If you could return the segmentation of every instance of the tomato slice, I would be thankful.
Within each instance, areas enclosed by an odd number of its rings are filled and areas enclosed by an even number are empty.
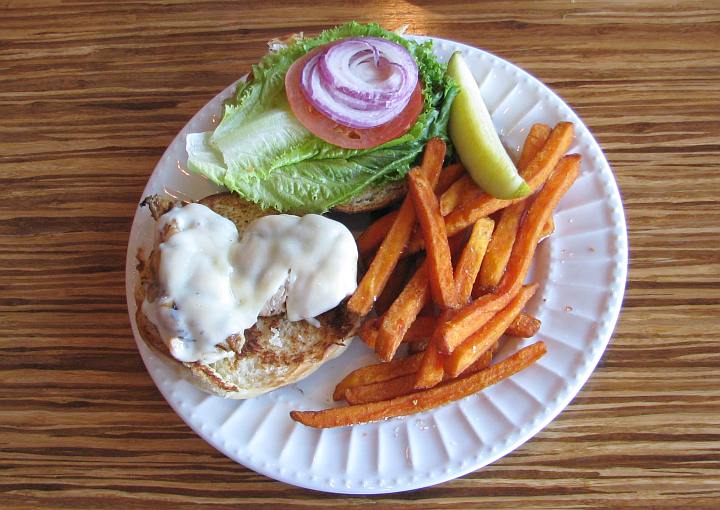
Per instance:
[[[313,50],[294,62],[287,72],[285,79],[286,94],[292,111],[303,126],[316,136],[329,143],[348,149],[366,149],[375,147],[394,139],[404,134],[413,126],[423,109],[424,101],[419,81],[406,107],[392,120],[377,127],[366,129],[353,128],[339,124],[318,111],[307,100],[301,88],[301,75],[305,64],[314,54],[322,49],[321,47]]]

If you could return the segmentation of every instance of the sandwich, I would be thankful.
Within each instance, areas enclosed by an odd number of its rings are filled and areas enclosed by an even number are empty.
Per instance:
[[[332,209],[351,214],[384,208],[406,194],[404,175],[416,164],[427,141],[435,136],[447,140],[448,115],[457,87],[433,54],[430,43],[415,43],[376,25],[351,23],[325,31],[315,38],[294,37],[271,45],[271,52],[259,62],[226,103],[221,121],[212,131],[186,135],[187,167],[230,191],[205,198],[198,203],[185,204],[152,195],[143,201],[156,221],[154,246],[150,253],[138,252],[137,322],[142,338],[152,349],[180,367],[192,383],[207,392],[229,398],[251,398],[305,377],[347,348],[359,321],[344,306],[357,284],[357,247],[347,227],[320,214]]]
[[[196,386],[209,393],[229,398],[242,399],[256,396],[304,378],[345,350],[356,329],[358,319],[348,314],[344,305],[345,298],[356,286],[357,249],[350,233],[339,224],[319,230],[321,235],[328,232],[339,238],[315,254],[320,261],[325,254],[337,259],[318,280],[308,282],[306,273],[263,277],[279,265],[258,260],[266,246],[261,236],[266,233],[256,228],[260,219],[285,216],[246,201],[235,194],[224,193],[207,197],[196,204],[184,204],[153,195],[142,201],[156,220],[155,240],[151,253],[138,252],[137,267],[140,277],[135,291],[136,321],[141,337],[152,350],[183,370],[185,377]],[[271,290],[259,293],[260,303],[244,303],[256,306],[244,322],[248,306],[229,306],[222,291],[232,291],[235,298],[255,298],[256,288],[240,288],[247,282]],[[303,295],[314,284],[331,285],[330,296],[322,296],[320,307],[309,311],[312,317],[303,317],[302,312],[311,296]],[[206,237],[213,229],[213,220],[232,235],[235,228],[238,236],[230,240],[230,251],[211,238],[205,245],[198,237]],[[228,275],[234,272],[246,275],[235,289],[228,288]],[[314,255],[297,245],[294,253],[291,245],[286,254],[307,258]],[[224,257],[234,267],[204,268],[203,257],[212,265],[222,265]],[[293,308],[294,290],[300,292],[300,315]],[[237,311],[241,317],[240,326],[234,328],[230,316]],[[221,331],[214,337],[203,338],[202,331]],[[295,283],[304,278],[294,289],[290,284],[291,275]],[[244,267],[236,259],[246,259]],[[279,234],[287,236],[287,229]],[[202,228],[193,228],[195,222]]]

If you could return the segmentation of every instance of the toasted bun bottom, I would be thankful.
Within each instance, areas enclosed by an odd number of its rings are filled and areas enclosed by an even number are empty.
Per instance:
[[[136,321],[141,335],[146,344],[159,354],[173,362],[195,386],[211,394],[236,399],[251,398],[297,381],[311,374],[325,362],[341,354],[349,344],[358,322],[347,315],[344,303],[318,317],[319,327],[314,326],[306,321],[289,322],[284,315],[259,318],[255,325],[244,332],[245,342],[236,337],[230,337],[219,347],[232,352],[229,358],[206,364],[200,362],[184,363],[176,360],[170,353],[157,328],[142,312],[142,305],[155,273],[152,267],[152,255],[146,260],[142,253],[138,253],[139,284],[135,290],[136,306]],[[233,221],[241,232],[255,219],[271,213],[259,208],[235,195],[225,193],[205,198],[199,202]]]
[[[387,207],[403,198],[407,193],[407,187],[405,179],[400,180],[375,186],[370,186],[359,195],[353,198],[344,204],[340,204],[334,207],[335,211],[352,214],[375,211]]]

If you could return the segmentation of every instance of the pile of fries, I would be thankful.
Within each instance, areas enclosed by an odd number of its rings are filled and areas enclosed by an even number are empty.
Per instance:
[[[492,359],[503,334],[527,338],[536,335],[541,321],[521,311],[539,287],[535,283],[524,284],[537,245],[554,230],[552,211],[579,174],[580,156],[565,155],[575,134],[572,123],[562,122],[553,129],[541,123],[531,127],[517,166],[533,192],[529,197],[511,200],[496,199],[482,192],[459,163],[442,168],[446,147],[440,139],[432,139],[426,146],[421,166],[413,169],[407,176],[409,192],[399,208],[374,222],[357,240],[361,256],[371,264],[347,304],[349,312],[365,318],[358,335],[377,353],[381,363],[354,370],[335,387],[334,400],[347,400],[348,406],[316,411],[292,411],[291,418],[308,426],[323,428],[353,425],[413,414],[453,402],[498,382],[531,365],[547,351],[544,342],[537,342],[492,365]],[[395,356],[402,343],[408,344],[406,357]]]

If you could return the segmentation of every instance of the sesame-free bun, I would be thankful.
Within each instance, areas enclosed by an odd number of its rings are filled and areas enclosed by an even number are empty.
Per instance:
[[[192,362],[180,362],[173,357],[154,324],[142,313],[142,304],[145,299],[152,301],[161,294],[155,274],[159,257],[156,243],[153,251],[147,259],[142,252],[138,252],[139,283],[135,289],[136,321],[143,341],[155,351],[182,368],[188,380],[206,392],[228,398],[239,399],[254,397],[297,381],[311,374],[325,362],[341,354],[347,347],[358,323],[346,313],[345,302],[316,318],[319,324],[313,325],[306,321],[290,322],[284,313],[259,318],[256,324],[244,332],[245,342],[238,334],[227,338],[218,348],[232,352],[231,356],[212,363]],[[224,193],[205,198],[199,202],[235,223],[241,234],[253,220],[275,212],[262,209],[234,194]],[[156,219],[170,208],[182,206],[153,196],[144,201]]]

